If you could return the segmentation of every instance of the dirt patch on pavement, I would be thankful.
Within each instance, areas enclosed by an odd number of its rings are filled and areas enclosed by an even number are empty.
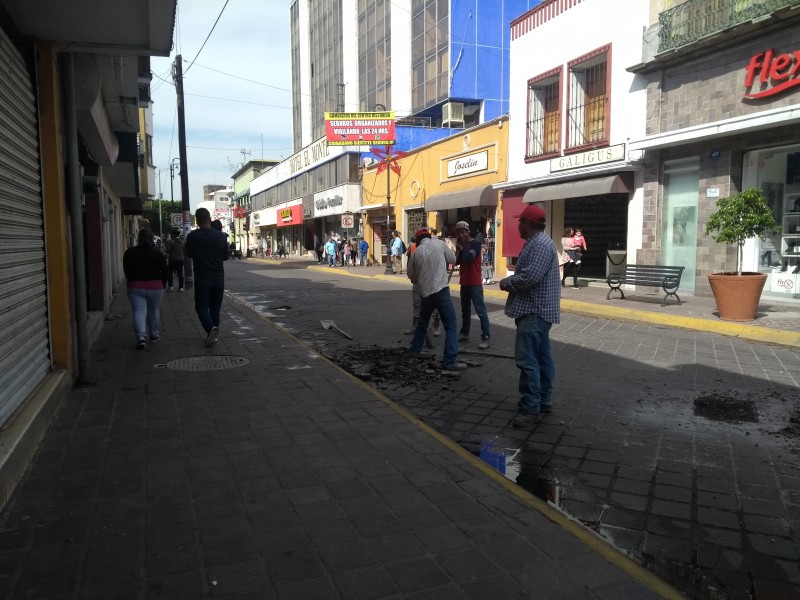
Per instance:
[[[421,387],[438,380],[459,377],[460,372],[443,371],[441,363],[433,356],[411,357],[406,348],[376,346],[363,346],[353,345],[328,357],[354,375],[380,388],[392,386]],[[471,366],[480,366],[473,361],[461,360]]]
[[[694,401],[694,414],[715,421],[720,421],[736,423],[745,422],[758,423],[758,414],[756,409],[755,402],[748,400],[742,400],[734,398],[730,396],[712,393],[698,397]]]

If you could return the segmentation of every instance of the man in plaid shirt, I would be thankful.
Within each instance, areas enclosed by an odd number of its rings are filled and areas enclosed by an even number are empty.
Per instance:
[[[555,369],[551,352],[549,333],[552,325],[560,322],[560,284],[558,254],[553,241],[545,233],[546,214],[538,205],[528,205],[519,216],[519,234],[526,241],[516,263],[514,274],[500,281],[500,289],[509,292],[504,313],[514,319],[517,326],[515,349],[516,366],[520,369],[519,390],[521,397],[517,405],[519,412],[513,421],[513,427],[528,428],[541,419],[541,413],[549,413],[552,409],[552,391]]]

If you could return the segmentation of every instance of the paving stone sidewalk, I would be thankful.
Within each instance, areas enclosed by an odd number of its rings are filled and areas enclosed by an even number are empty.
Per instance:
[[[107,321],[91,355],[96,385],[75,389],[65,401],[22,482],[0,516],[0,598],[175,598],[225,597],[271,599],[484,598],[655,598],[673,593],[653,577],[648,588],[630,574],[638,569],[623,561],[616,565],[532,507],[528,501],[394,409],[371,390],[341,372],[311,350],[226,297],[223,308],[223,331],[218,345],[206,350],[189,294],[173,293],[164,298],[161,340],[145,350],[134,349],[127,299],[118,294],[111,311],[119,318]]]

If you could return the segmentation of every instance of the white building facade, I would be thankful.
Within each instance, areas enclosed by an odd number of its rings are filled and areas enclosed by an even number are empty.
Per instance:
[[[642,245],[642,155],[629,151],[628,140],[640,138],[645,130],[647,92],[645,79],[625,69],[642,57],[642,34],[648,23],[648,4],[639,0],[550,0],[511,22],[510,97],[508,182],[494,187],[503,190],[504,236],[504,255],[516,256],[506,245],[521,244],[512,215],[517,214],[524,204],[540,203],[548,215],[548,231],[558,245],[564,227],[582,228],[590,251],[584,257],[581,276],[604,278],[611,267],[635,260],[635,252]]]

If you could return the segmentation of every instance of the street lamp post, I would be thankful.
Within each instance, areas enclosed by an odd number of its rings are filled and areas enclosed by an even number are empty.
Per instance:
[[[393,238],[390,222],[391,212],[390,173],[391,169],[387,168],[387,184],[386,193],[387,205],[386,228],[387,241],[386,246],[387,247],[386,254],[385,274],[392,274],[392,269],[391,262],[392,258],[391,249]],[[373,110],[380,109],[385,112],[387,108],[382,104],[375,104]]]

